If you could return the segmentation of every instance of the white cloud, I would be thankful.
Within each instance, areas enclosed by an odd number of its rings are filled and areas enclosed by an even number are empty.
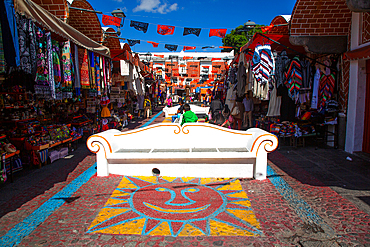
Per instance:
[[[176,3],[172,4],[169,8],[170,11],[176,11],[178,9],[178,5],[179,4]]]
[[[121,0],[114,0],[112,1],[119,2],[119,3],[123,1]]]
[[[161,0],[139,0],[140,2],[140,4],[133,9],[133,12],[143,11],[148,12],[165,14],[170,12],[175,11],[178,9],[178,5],[179,4],[175,3],[169,6],[168,3],[164,2],[161,2]]]

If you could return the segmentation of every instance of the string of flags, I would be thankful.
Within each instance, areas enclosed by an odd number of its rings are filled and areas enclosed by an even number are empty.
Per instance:
[[[167,25],[154,24],[157,25],[157,33],[161,35],[173,35],[175,30],[175,26]],[[121,18],[105,15],[103,13],[102,21],[103,25],[107,25],[120,26],[121,24]],[[131,20],[130,23],[130,27],[132,27],[139,31],[146,33],[149,27],[149,23]],[[189,35],[191,34],[196,35],[198,38],[200,34],[202,29],[209,29],[207,28],[194,28],[184,27],[183,36]],[[227,29],[210,29],[209,36],[209,37],[216,36],[222,38],[226,36]]]
[[[137,44],[141,44],[141,40],[142,41],[144,40],[130,39],[122,38],[122,39],[127,41],[127,43],[129,46],[133,46]],[[203,46],[200,48],[205,49],[209,48],[214,49],[218,48],[223,49],[232,49],[237,47],[227,46]],[[179,46],[177,45],[169,44],[165,44],[165,48],[169,50],[170,51],[177,51],[177,50]],[[183,51],[190,50],[194,50],[198,47],[196,46],[183,46]],[[153,48],[157,48],[158,47],[160,43],[151,41],[143,41],[147,43],[152,44]]]
[[[190,35],[192,34],[199,37],[202,29],[209,29],[209,37],[215,36],[216,37],[225,38],[226,34],[228,28],[220,29],[201,28],[197,28],[183,27],[183,36]],[[155,24],[153,25],[157,25],[157,33],[161,35],[173,35],[176,27],[177,26]],[[103,13],[102,24],[108,26],[106,25],[121,26],[121,18],[105,15]],[[151,23],[147,23],[138,21],[130,20],[130,27],[132,27],[139,31],[146,33]],[[279,25],[270,24],[272,25],[261,27],[262,32],[266,32],[272,29],[273,27],[278,26],[289,25],[287,24],[277,24]],[[178,45],[169,44],[165,44],[165,48],[171,51],[175,51],[178,49]],[[133,46],[137,44],[140,44],[140,40],[130,39],[126,39],[129,46]],[[211,48],[234,48],[236,47],[224,46],[203,46],[202,49]],[[183,49],[184,51],[188,50],[192,50],[196,49],[196,46],[184,46]],[[145,42],[152,44],[154,48],[158,47],[159,43],[150,41]]]

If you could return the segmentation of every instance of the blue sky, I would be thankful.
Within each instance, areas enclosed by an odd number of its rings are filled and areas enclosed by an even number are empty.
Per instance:
[[[177,52],[181,51],[184,46],[197,46],[196,50],[189,50],[192,51],[203,52],[219,51],[222,49],[202,49],[201,46],[222,46],[222,39],[218,37],[209,37],[209,28],[228,28],[227,33],[230,33],[231,29],[243,24],[249,20],[253,21],[257,24],[265,25],[269,25],[274,17],[280,15],[291,15],[296,0],[270,0],[258,1],[246,0],[242,1],[226,0],[218,0],[200,1],[188,0],[184,1],[174,0],[133,0],[129,1],[121,0],[88,0],[94,9],[110,16],[112,11],[118,8],[124,11],[127,17],[122,28],[122,33],[120,37],[124,38],[141,40],[140,44],[131,47],[133,51],[145,53],[148,52],[169,52],[163,47],[166,44],[178,45]],[[175,26],[175,31],[173,35],[161,35],[157,33],[157,24]],[[130,26],[131,20],[149,23],[149,27],[146,33],[137,30]],[[184,27],[195,28],[202,28],[201,32],[199,37],[192,35],[183,36]],[[159,42],[159,46],[156,49],[145,41]],[[100,21],[102,15],[98,14]]]

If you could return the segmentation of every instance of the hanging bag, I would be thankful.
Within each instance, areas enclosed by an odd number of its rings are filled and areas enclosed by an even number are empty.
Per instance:
[[[239,114],[240,112],[239,107],[236,105],[233,109],[231,113],[232,116],[235,116]]]

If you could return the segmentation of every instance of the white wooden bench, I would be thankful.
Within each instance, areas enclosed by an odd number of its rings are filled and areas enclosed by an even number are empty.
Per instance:
[[[97,176],[106,176],[113,174],[132,176],[150,176],[155,175],[177,177],[212,177],[227,178],[231,177],[252,178],[262,180],[266,178],[267,166],[267,153],[274,151],[278,145],[278,140],[276,136],[258,128],[252,128],[246,131],[233,130],[206,123],[187,123],[182,126],[174,123],[160,123],[141,128],[123,132],[116,130],[109,130],[90,136],[87,141],[87,147],[96,154],[97,170]]]
[[[190,109],[197,115],[201,115],[208,114],[209,110],[210,107],[203,107],[191,104],[190,105]],[[166,118],[170,116],[178,114],[177,113],[177,111],[179,107],[179,105],[171,107],[167,107],[167,106],[163,108],[163,113],[164,111],[165,115]]]

